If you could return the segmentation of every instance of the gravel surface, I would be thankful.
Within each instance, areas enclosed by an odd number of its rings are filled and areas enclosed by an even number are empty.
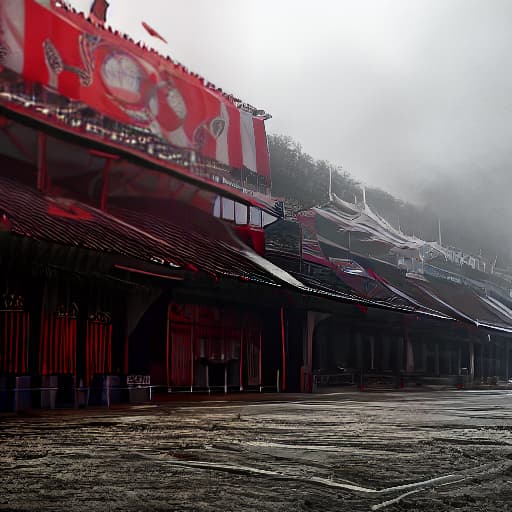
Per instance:
[[[144,510],[209,511],[372,511],[512,511],[512,393],[508,391],[461,391],[421,393],[352,393],[299,396],[283,402],[283,396],[264,402],[163,403],[119,408],[60,411],[42,411],[15,416],[0,415],[0,510],[40,511],[103,510],[138,511]]]

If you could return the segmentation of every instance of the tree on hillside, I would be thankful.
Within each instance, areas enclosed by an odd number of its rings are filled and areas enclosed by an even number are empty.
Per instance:
[[[270,161],[272,172],[272,189],[273,195],[296,201],[302,204],[305,208],[328,202],[329,178],[330,171],[332,175],[332,182],[333,190],[338,196],[353,200],[355,194],[360,195],[358,184],[352,177],[338,166],[324,160],[316,160],[310,155],[304,152],[301,145],[288,136],[278,135],[269,135],[269,144]]]
[[[460,199],[448,201],[420,207],[399,199],[387,192],[375,187],[367,187],[366,192],[366,199],[371,208],[382,216],[395,227],[399,226],[404,233],[417,236],[428,241],[436,240],[438,236],[438,219],[442,218],[443,244],[456,246],[466,251],[478,254],[482,248],[492,259],[497,255],[505,262],[509,260],[510,249],[508,245],[510,237],[506,236],[495,227],[495,220],[500,218],[497,212],[494,216],[479,215],[479,208],[468,208],[466,203]],[[362,191],[358,181],[341,167],[324,160],[318,160],[304,152],[301,145],[288,136],[273,134],[268,138],[272,179],[272,192],[274,196],[285,198],[286,211],[292,215],[300,210],[328,202],[329,173],[332,172],[332,189],[337,196],[353,203],[355,197],[360,201],[362,197]],[[443,183],[438,183],[434,197],[442,195]]]

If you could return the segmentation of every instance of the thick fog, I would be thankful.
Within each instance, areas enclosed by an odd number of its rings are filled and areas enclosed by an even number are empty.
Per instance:
[[[512,46],[512,3],[508,0],[322,0],[315,2],[300,0],[193,0],[110,0],[108,23],[174,57],[224,89],[273,114],[267,130],[292,136],[313,156],[340,164],[358,180],[384,189],[407,200],[431,204],[439,209],[441,218],[459,217],[470,226],[491,230],[510,240],[508,225],[512,218],[509,198],[512,182],[511,166],[512,74],[509,58]],[[140,24],[143,19],[170,41],[167,46],[146,34]],[[87,11],[92,0],[72,0],[72,5]]]

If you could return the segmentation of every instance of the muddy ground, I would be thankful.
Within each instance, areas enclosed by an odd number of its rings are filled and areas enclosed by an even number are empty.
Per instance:
[[[246,402],[170,403],[107,409],[42,412],[0,417],[0,510],[25,510],[216,511],[371,511],[503,511],[512,510],[512,393],[508,391],[460,391],[420,393],[353,393],[294,397],[287,401]]]

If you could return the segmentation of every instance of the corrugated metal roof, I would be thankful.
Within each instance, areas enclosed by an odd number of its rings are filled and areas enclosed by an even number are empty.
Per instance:
[[[245,246],[228,236],[222,223],[213,218],[213,224],[223,236],[211,237],[207,230],[199,231],[196,223],[190,222],[180,225],[126,212],[119,212],[119,218],[76,201],[50,197],[22,184],[0,177],[0,209],[6,214],[11,232],[19,236],[72,247],[78,247],[107,254],[116,254],[174,269],[189,270],[203,270],[208,273],[274,285],[279,284],[271,273],[244,256]]]

